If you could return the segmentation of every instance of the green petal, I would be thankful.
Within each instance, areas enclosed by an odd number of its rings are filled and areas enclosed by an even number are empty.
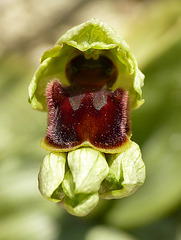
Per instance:
[[[97,19],[93,19],[72,28],[59,38],[55,46],[51,49],[45,52],[42,57],[42,62],[35,74],[29,87],[29,101],[34,109],[46,111],[46,105],[45,90],[48,82],[54,79],[58,79],[61,83],[70,85],[65,73],[66,64],[74,57],[83,53],[86,55],[91,53],[95,50],[99,50],[99,53],[109,57],[117,66],[119,72],[118,79],[112,87],[114,91],[117,87],[121,87],[129,91],[131,109],[139,107],[143,102],[141,88],[143,85],[144,76],[138,68],[135,58],[130,51],[129,47],[123,39],[119,36],[116,33],[110,26]]]
[[[70,170],[68,170],[65,175],[64,179],[62,183],[63,190],[66,195],[70,198],[73,199],[75,195],[74,193],[75,189],[75,184],[73,180],[72,174],[71,174]]]
[[[94,209],[97,204],[99,200],[98,191],[97,193],[87,194],[79,194],[75,195],[75,184],[74,184],[72,175],[70,171],[67,171],[67,172],[64,179],[62,184],[64,192],[66,195],[64,199],[64,205],[68,212],[73,215],[78,216],[84,216],[88,214]]]
[[[68,163],[69,169],[66,173],[62,184],[63,190],[66,195],[64,201],[64,205],[68,212],[74,215],[79,216],[84,216],[91,212],[92,210],[97,204],[99,200],[98,192],[100,185],[103,180],[107,175],[109,171],[108,165],[105,158],[103,154],[98,151],[91,148],[81,148],[68,153]]]
[[[98,193],[94,193],[92,194],[82,194],[78,195],[73,199],[71,199],[67,197],[65,197],[64,204],[65,207],[69,213],[76,216],[81,216],[79,217],[85,216],[91,212],[95,207],[97,204],[99,200]]]
[[[144,183],[145,177],[145,166],[143,160],[142,162],[141,152],[139,146],[135,143],[133,141],[129,149],[124,152],[120,154],[115,154],[109,155],[108,154],[107,159],[109,166],[109,173],[103,182],[101,186],[100,193],[101,197],[108,199],[117,198],[122,198],[128,196],[132,194]]]
[[[109,168],[105,158],[104,154],[99,152],[99,151],[86,147],[88,148],[81,148],[68,153],[68,163],[73,179],[75,186],[74,194],[78,194],[82,193],[87,194],[91,193],[96,192],[99,190],[101,182],[102,182],[107,175],[109,171]]]
[[[51,49],[44,52],[42,56],[40,61],[41,63],[46,59],[52,57],[50,58],[55,57],[59,57],[61,52],[61,50],[63,46],[63,44],[59,45],[56,45]]]
[[[55,153],[49,153],[44,159],[42,164],[40,168],[40,171],[38,176],[39,184],[39,189],[42,195],[47,199],[53,201],[59,201],[62,199],[58,199],[54,197],[56,196],[63,196],[60,191],[60,189],[55,193],[54,193],[57,189],[63,180],[64,176],[65,169],[66,155],[65,153],[59,153],[53,154]]]

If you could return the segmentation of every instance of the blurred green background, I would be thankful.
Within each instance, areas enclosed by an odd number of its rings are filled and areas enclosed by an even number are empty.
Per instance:
[[[0,0],[0,128],[0,240],[153,240],[181,240],[181,4],[180,0],[72,0],[38,0]],[[139,66],[146,77],[143,92],[145,103],[142,107],[132,113],[132,120],[133,140],[141,146],[147,169],[147,178],[145,183],[133,196],[120,200],[102,200],[91,214],[84,218],[80,218],[69,215],[63,208],[42,198],[37,187],[37,176],[41,162],[47,153],[40,146],[40,141],[44,137],[46,129],[46,114],[32,110],[28,100],[27,88],[35,71],[39,64],[38,60],[43,52],[52,46],[59,36],[71,27],[92,18],[96,17],[109,24],[126,40],[138,60]]]

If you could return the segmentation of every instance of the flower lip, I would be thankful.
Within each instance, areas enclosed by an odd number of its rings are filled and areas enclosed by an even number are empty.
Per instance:
[[[69,79],[71,86],[84,88],[95,89],[100,89],[103,87],[107,88],[111,88],[114,83],[116,80],[118,75],[118,71],[115,65],[108,57],[100,55],[96,56],[96,59],[94,59],[94,55],[88,54],[91,56],[86,56],[82,54],[77,56],[67,63],[66,68],[66,74],[68,79]]]
[[[62,86],[60,82],[55,80],[50,83],[47,88],[48,123],[47,134],[44,143],[45,149],[50,149],[49,146],[57,148],[60,151],[64,150],[69,151],[81,146],[91,146],[96,149],[109,152],[115,152],[115,149],[119,149],[129,140],[130,136],[129,104],[128,92],[122,89],[118,89],[113,92],[105,89],[93,92],[87,92],[74,96],[73,95],[73,91],[71,87]]]

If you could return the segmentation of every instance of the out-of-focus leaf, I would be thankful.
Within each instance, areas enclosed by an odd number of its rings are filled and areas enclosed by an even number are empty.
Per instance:
[[[128,234],[122,231],[117,230],[109,227],[103,226],[95,226],[97,227],[93,227],[87,234],[85,238],[85,240],[135,240],[137,239]]]
[[[181,220],[179,214],[175,213],[173,215],[165,218],[158,221],[156,221],[150,224],[134,230],[130,232],[138,239],[141,240],[163,240],[161,239],[168,240],[180,240],[181,235],[180,234],[180,230],[181,230],[180,226]]]
[[[140,7],[141,13],[134,16],[136,18],[132,21],[127,30],[127,34],[126,38],[136,56],[138,62],[141,67],[147,67],[152,62],[160,56],[177,42],[181,37],[180,30],[181,32],[181,18],[180,20],[181,12],[181,7],[180,0],[166,0],[162,1],[149,1],[144,4]]]

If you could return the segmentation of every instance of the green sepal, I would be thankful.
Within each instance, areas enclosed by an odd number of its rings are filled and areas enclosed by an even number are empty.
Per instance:
[[[66,155],[65,153],[49,153],[44,159],[42,164],[40,168],[39,175],[38,174],[39,189],[42,195],[47,199],[51,201],[61,201],[64,195],[63,192],[61,192],[60,188],[58,188],[62,182],[64,178],[65,169]]]
[[[35,73],[31,82],[28,89],[29,91],[29,102],[35,110],[46,111],[47,106],[46,105],[46,100],[45,91],[48,83],[53,80],[56,79],[60,80],[61,78],[61,83],[66,84],[64,85],[69,85],[69,83],[66,77],[65,69],[66,67],[67,62],[69,62],[71,58],[77,55],[76,51],[71,47],[67,45],[63,46],[63,45],[59,46],[53,46],[55,47],[49,50],[44,53],[41,59],[42,62],[39,67]]]
[[[67,196],[72,199],[75,197],[75,184],[73,180],[73,177],[70,171],[71,170],[68,170],[65,175],[64,179],[62,183],[62,187],[64,192],[66,195]]]
[[[64,205],[68,212],[73,215],[78,216],[80,217],[85,216],[91,212],[95,207],[97,204],[99,200],[98,192],[94,193],[86,194],[80,193],[82,194],[75,194],[75,184],[73,180],[73,177],[70,171],[71,170],[68,170],[63,181],[62,185],[64,192],[66,195],[64,199]]]
[[[121,198],[126,197],[132,194],[144,183],[145,179],[145,167],[144,163],[142,159],[141,152],[139,147],[136,143],[132,142],[132,143],[129,149],[128,148],[125,152],[118,154],[109,154],[107,155],[107,159],[109,166],[109,173],[103,182],[102,181],[101,187],[99,193],[102,198],[109,199],[117,199]]]
[[[81,217],[85,216],[91,212],[96,206],[99,200],[99,198],[98,193],[94,193],[92,194],[82,194],[76,195],[76,197],[72,199],[65,197],[64,201],[64,205],[68,212],[73,215]]]
[[[63,190],[66,195],[70,198],[72,199],[76,198],[77,195],[84,194],[90,194],[94,193],[98,191],[102,182],[105,178],[109,172],[109,168],[105,158],[104,154],[98,151],[91,148],[87,148],[83,147],[85,148],[80,148],[71,152],[68,153],[68,163],[69,169],[66,173],[64,179],[62,183]]]
[[[47,200],[58,202],[58,201],[62,201],[65,196],[65,194],[62,187],[62,184],[60,184],[56,190],[55,190],[51,196],[51,197],[52,198]]]
[[[66,43],[66,44],[75,48],[78,49],[83,52],[88,50],[91,49],[99,49],[101,50],[112,49],[116,47],[119,47],[124,50],[129,51],[129,47],[125,41],[108,25],[99,20],[99,19],[94,18],[92,19],[79,25],[75,26],[69,30],[64,34],[57,40],[56,44],[59,45],[62,43]]]
[[[51,49],[48,50],[44,52],[40,60],[41,64],[45,59],[55,57],[59,57],[59,56],[61,52],[61,50],[63,46],[63,44],[59,44],[61,45],[56,45]]]
[[[130,104],[131,109],[134,109],[138,107],[144,102],[142,99],[142,93],[141,89],[143,85],[144,76],[138,68],[135,58],[129,49],[129,47],[123,39],[119,36],[116,33],[110,26],[97,19],[93,19],[72,28],[59,38],[54,47],[44,53],[41,59],[42,63],[36,72],[29,87],[29,101],[34,109],[46,111],[46,103],[45,90],[48,82],[54,79],[58,79],[63,84],[70,85],[65,72],[66,64],[74,57],[81,54],[91,54],[95,50],[111,59],[114,62],[118,69],[119,74],[117,80],[112,87],[114,91],[117,87],[121,87],[129,92]]]

